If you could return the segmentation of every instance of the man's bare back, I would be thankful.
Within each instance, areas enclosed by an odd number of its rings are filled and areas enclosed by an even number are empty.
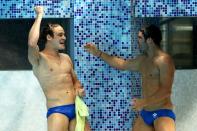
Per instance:
[[[71,63],[71,61],[68,55],[64,54],[59,54],[60,58],[48,55],[42,52],[40,53],[40,57],[41,55],[39,65],[33,68],[33,71],[35,75],[38,79],[46,97],[47,101],[47,106],[48,108],[52,107],[57,106],[68,104],[73,104],[75,100],[75,96],[76,96],[73,82],[72,73],[73,67]]]

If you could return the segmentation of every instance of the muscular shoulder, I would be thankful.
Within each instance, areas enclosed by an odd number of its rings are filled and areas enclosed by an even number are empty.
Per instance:
[[[61,56],[67,59],[70,59],[69,55],[68,55],[64,53],[59,53]]]
[[[60,53],[60,54],[65,60],[70,62],[72,65],[72,60],[71,60],[70,56],[64,53]]]
[[[160,68],[170,68],[174,69],[174,64],[173,60],[169,54],[168,56],[168,54],[163,52],[163,53],[160,54],[156,60],[157,63]]]

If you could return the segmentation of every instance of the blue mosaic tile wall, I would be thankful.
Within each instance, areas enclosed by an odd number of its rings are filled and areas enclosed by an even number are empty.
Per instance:
[[[91,1],[86,2],[76,1],[74,5],[75,45],[75,62],[78,76],[81,80],[87,92],[86,102],[89,106],[91,115],[90,120],[93,130],[98,131],[128,131],[131,127],[132,121],[136,114],[135,112],[132,112],[130,106],[131,94],[135,96],[139,96],[140,92],[140,84],[139,74],[135,74],[127,71],[119,71],[110,67],[101,60],[85,52],[83,46],[88,42],[94,42],[101,50],[110,54],[120,56],[124,58],[129,58],[134,57],[137,52],[136,41],[136,35],[131,37],[131,31],[136,33],[136,28],[140,26],[131,27],[131,4],[129,0],[123,1],[112,0],[104,2],[96,1],[91,2]],[[134,43],[130,44],[132,40]]]
[[[73,9],[71,7],[73,6],[71,1],[69,0],[0,0],[0,19],[5,18],[34,18],[35,15],[34,10],[33,11],[35,5],[40,5],[44,6],[45,10],[45,17],[50,18],[69,18],[71,17],[73,13],[72,14]]]
[[[163,16],[161,17],[179,16],[197,16],[197,1],[195,0],[132,0],[133,4],[133,5],[135,8],[134,12],[134,16],[139,17],[153,17],[157,16],[158,17]]]

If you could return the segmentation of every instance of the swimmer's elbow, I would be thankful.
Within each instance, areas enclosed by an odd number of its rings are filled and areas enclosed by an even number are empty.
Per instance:
[[[28,46],[32,48],[36,48],[37,46],[37,41],[31,40],[28,41]]]

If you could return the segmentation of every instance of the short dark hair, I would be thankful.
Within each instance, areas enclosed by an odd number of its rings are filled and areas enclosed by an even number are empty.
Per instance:
[[[148,38],[152,38],[152,39],[157,46],[160,47],[160,43],[162,39],[162,36],[160,28],[154,25],[150,25],[148,26],[144,29],[139,30],[143,33],[145,40],[147,40]]]
[[[44,26],[41,32],[40,39],[41,40],[45,43],[47,40],[47,35],[51,35],[50,36],[54,37],[54,34],[53,29],[58,26],[61,26],[59,24],[55,24],[49,23],[45,26]]]
[[[39,47],[41,51],[45,48],[45,44],[47,40],[47,35],[51,35],[49,36],[54,37],[54,34],[53,29],[58,26],[62,26],[59,24],[55,24],[49,23],[42,28],[39,40]]]

